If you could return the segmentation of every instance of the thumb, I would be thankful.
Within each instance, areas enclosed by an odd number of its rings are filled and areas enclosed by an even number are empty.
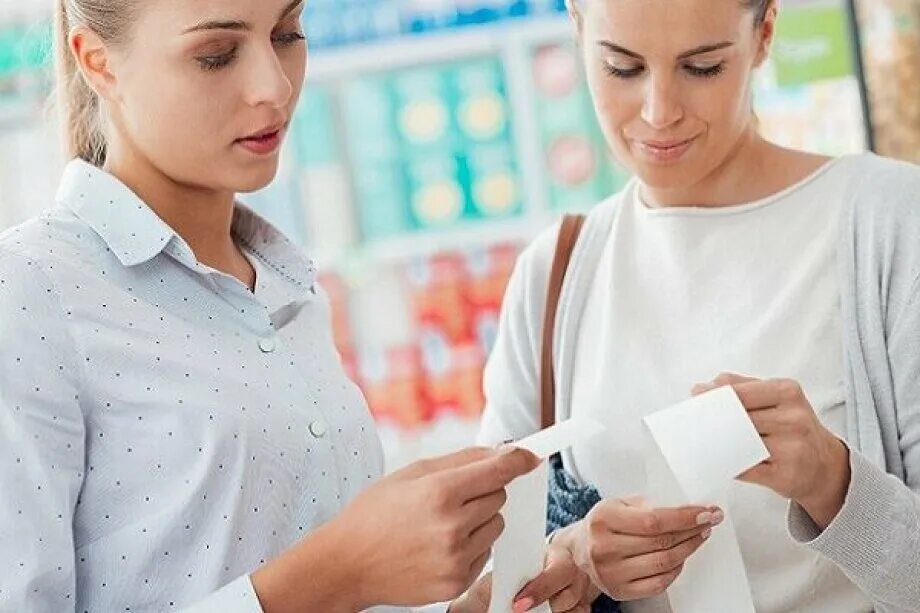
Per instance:
[[[470,447],[450,454],[419,460],[407,466],[393,474],[408,479],[418,478],[435,473],[467,465],[500,455],[499,449],[480,447]]]
[[[478,579],[469,590],[469,597],[476,606],[478,610],[487,611],[491,600],[492,586],[492,573],[490,572]]]
[[[723,372],[718,375],[711,381],[698,383],[692,387],[691,393],[694,397],[714,390],[721,387],[737,385],[758,380],[756,378],[735,373]]]
[[[568,587],[574,582],[579,573],[571,552],[566,547],[550,546],[547,553],[545,566],[543,572],[527,584],[518,594],[515,600],[515,604],[530,601],[525,610],[548,601],[554,596]]]

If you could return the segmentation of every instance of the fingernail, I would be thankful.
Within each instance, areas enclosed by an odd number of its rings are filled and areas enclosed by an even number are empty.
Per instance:
[[[699,514],[696,520],[698,525],[702,525],[711,524],[713,520],[713,513],[707,511]]]
[[[712,518],[711,523],[713,526],[721,524],[725,520],[725,516],[723,511],[720,510],[712,513]]]
[[[712,528],[708,528],[702,532],[701,536],[704,541],[708,539],[711,536],[712,532]]]
[[[513,608],[513,613],[525,613],[531,609],[534,604],[534,599],[528,597],[514,603]]]

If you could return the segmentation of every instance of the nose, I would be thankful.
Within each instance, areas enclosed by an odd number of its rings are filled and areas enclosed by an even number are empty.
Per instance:
[[[683,117],[684,113],[677,94],[675,85],[669,77],[653,77],[647,80],[646,91],[641,115],[643,120],[651,127],[655,129],[662,129],[667,128],[680,121]]]
[[[251,64],[248,92],[248,101],[251,106],[269,105],[274,108],[286,108],[294,93],[294,86],[287,74],[274,48],[270,47],[258,54],[258,59]]]

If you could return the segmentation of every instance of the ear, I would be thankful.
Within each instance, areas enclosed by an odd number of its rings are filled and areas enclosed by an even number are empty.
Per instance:
[[[758,29],[758,48],[755,63],[755,67],[760,67],[768,58],[775,37],[777,20],[779,13],[779,8],[778,3],[774,0],[770,4],[765,14],[764,21]]]
[[[580,41],[583,31],[583,19],[582,10],[578,5],[579,0],[566,0],[566,6],[569,16],[575,27],[577,35]]]
[[[90,29],[85,27],[76,27],[69,36],[69,45],[79,69],[90,88],[101,98],[111,100],[115,99],[117,79],[112,70],[112,60],[109,49],[101,37]]]

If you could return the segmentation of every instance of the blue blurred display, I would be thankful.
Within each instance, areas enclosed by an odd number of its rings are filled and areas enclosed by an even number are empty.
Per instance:
[[[310,0],[305,15],[305,21],[312,48],[335,47],[404,35],[410,35],[483,24],[524,17],[554,14],[565,11],[565,0]]]

